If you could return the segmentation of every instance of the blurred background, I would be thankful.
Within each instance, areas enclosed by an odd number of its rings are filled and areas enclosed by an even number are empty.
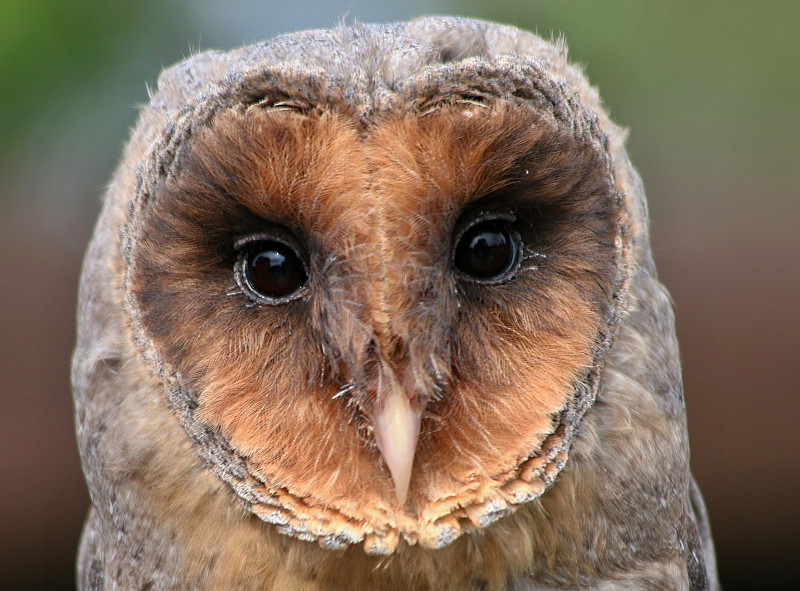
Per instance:
[[[7,589],[74,590],[73,562],[80,528],[89,503],[73,436],[69,375],[79,266],[105,186],[141,104],[162,68],[199,49],[228,48],[297,29],[333,26],[342,16],[367,22],[399,20],[425,14],[453,13],[500,21],[567,39],[572,59],[583,64],[615,121],[630,128],[629,150],[646,183],[651,210],[653,246],[661,277],[674,295],[682,351],[694,470],[710,509],[723,585],[728,590],[794,587],[800,579],[800,392],[800,92],[800,3],[779,1],[657,1],[407,0],[390,8],[362,0],[220,1],[144,0],[3,0],[0,4],[0,369],[0,586]]]

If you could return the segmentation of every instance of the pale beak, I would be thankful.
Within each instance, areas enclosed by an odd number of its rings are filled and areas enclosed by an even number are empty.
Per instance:
[[[403,389],[396,385],[385,390],[380,409],[370,414],[373,422],[375,440],[394,481],[396,496],[401,505],[406,503],[414,457],[419,435],[421,415],[421,411],[414,410],[408,397]]]

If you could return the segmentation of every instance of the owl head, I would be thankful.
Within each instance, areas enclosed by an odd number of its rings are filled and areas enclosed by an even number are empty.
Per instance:
[[[79,340],[74,367],[79,435],[91,490],[99,507],[136,506],[130,482],[140,482],[137,495],[176,500],[200,514],[211,497],[288,536],[332,549],[361,545],[368,554],[392,554],[400,546],[439,549],[466,535],[483,535],[499,519],[534,506],[559,480],[580,431],[589,457],[601,428],[589,418],[600,391],[612,391],[632,351],[647,348],[643,321],[631,322],[631,301],[649,317],[670,307],[665,297],[640,298],[653,272],[647,242],[644,194],[622,146],[623,134],[607,118],[593,89],[566,59],[565,48],[512,28],[461,19],[429,18],[388,26],[356,25],[289,35],[227,53],[203,52],[164,72],[137,126],[110,190],[85,264]],[[673,343],[665,356],[645,362],[672,370]]]

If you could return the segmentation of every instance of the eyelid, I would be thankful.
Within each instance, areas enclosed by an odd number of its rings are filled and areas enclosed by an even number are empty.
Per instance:
[[[233,245],[235,250],[239,251],[246,247],[250,244],[263,241],[271,241],[284,242],[299,251],[297,243],[289,233],[280,231],[277,228],[273,231],[261,232],[247,235],[236,239]]]
[[[498,220],[507,221],[510,225],[516,222],[517,219],[515,215],[509,211],[498,211],[486,210],[475,215],[469,216],[469,222],[460,222],[458,226],[458,230],[454,236],[453,245],[457,245],[466,232],[476,225],[487,221]],[[456,251],[453,248],[453,253]]]
[[[241,251],[252,244],[265,241],[273,241],[285,243],[293,249],[301,258],[305,262],[307,262],[307,252],[302,243],[292,232],[280,226],[276,225],[263,231],[242,235],[234,239],[233,246],[236,251]]]

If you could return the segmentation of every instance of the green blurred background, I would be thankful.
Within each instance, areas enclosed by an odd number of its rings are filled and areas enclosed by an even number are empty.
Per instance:
[[[796,425],[800,410],[800,198],[800,3],[775,1],[511,1],[410,0],[391,8],[360,0],[229,1],[85,0],[2,0],[0,4],[0,290],[3,311],[0,322],[0,462],[4,475],[0,493],[0,587],[11,589],[72,589],[74,554],[88,499],[74,443],[68,375],[79,267],[103,190],[140,104],[162,68],[201,48],[229,48],[295,29],[332,26],[342,16],[367,22],[406,19],[420,14],[453,13],[501,21],[567,39],[572,59],[583,64],[615,121],[630,128],[629,150],[646,183],[651,210],[653,245],[660,274],[675,298],[695,472],[711,511],[723,584],[729,590],[795,587],[800,579],[800,428]]]

